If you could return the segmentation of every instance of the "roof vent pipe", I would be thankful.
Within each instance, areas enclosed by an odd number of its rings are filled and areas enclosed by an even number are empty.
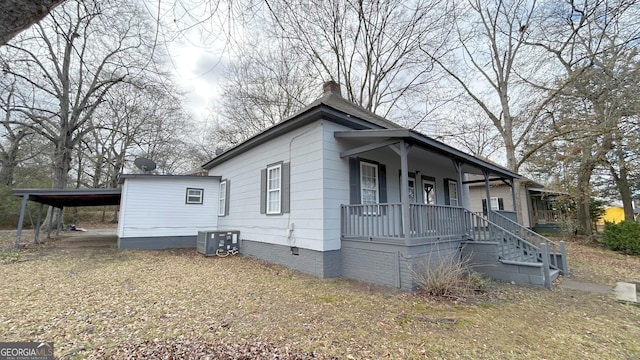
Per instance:
[[[323,91],[325,95],[331,93],[336,95],[341,96],[341,94],[340,85],[336,82],[332,80],[325,82],[323,86]]]

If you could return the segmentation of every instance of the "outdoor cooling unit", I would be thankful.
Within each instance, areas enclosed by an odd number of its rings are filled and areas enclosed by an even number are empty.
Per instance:
[[[199,231],[197,238],[197,247],[196,245],[197,252],[207,256],[232,254],[237,252],[239,248],[239,231]]]

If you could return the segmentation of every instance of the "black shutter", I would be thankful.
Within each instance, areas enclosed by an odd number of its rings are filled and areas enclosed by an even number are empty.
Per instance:
[[[387,203],[387,187],[386,170],[386,166],[382,164],[378,165],[379,188],[379,203]]]
[[[261,187],[260,196],[260,213],[265,215],[266,211],[266,186],[267,176],[266,169],[262,169],[261,172],[261,182],[260,189]]]
[[[487,204],[487,200],[486,199],[482,199],[482,207],[483,215],[486,216],[487,216],[488,212]]]
[[[349,171],[350,193],[350,204],[361,204],[360,187],[360,166],[358,158],[349,158]]]
[[[498,198],[498,206],[499,210],[504,210],[504,205],[503,198]]]
[[[443,186],[445,198],[445,205],[450,205],[450,198],[449,187],[449,183],[448,179],[445,178],[443,182]]]
[[[230,180],[226,180],[226,192],[225,197],[224,212],[224,216],[229,215],[229,211],[230,195]]]
[[[281,180],[281,213],[290,213],[290,163],[283,163],[281,169],[282,169]]]

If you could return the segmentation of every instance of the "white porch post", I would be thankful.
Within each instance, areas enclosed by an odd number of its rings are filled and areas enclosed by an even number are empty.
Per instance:
[[[513,177],[511,180],[511,188],[513,207],[515,214],[516,212],[516,216],[518,219],[518,214],[520,213],[520,209],[517,208],[516,194],[515,189],[515,181],[516,181]]]
[[[457,186],[458,202],[458,206],[460,207],[464,207],[463,190],[463,184],[462,169],[463,163],[459,161],[455,160],[453,160],[456,171],[457,179]]]
[[[483,169],[483,173],[485,181],[486,201],[487,213],[487,217],[490,221],[491,219],[490,215],[491,213],[491,203],[490,184],[489,177],[490,173],[488,171],[484,170]]]
[[[401,140],[399,144],[401,168],[401,198],[402,220],[403,234],[405,239],[405,243],[408,244],[410,236],[410,220],[409,191],[409,187],[408,180],[409,182],[408,171],[408,147],[404,140]]]

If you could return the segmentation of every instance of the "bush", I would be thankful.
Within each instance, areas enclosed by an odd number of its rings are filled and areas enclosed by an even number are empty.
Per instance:
[[[469,295],[474,292],[483,291],[486,289],[488,282],[478,273],[471,271],[470,263],[468,258],[461,259],[457,256],[436,257],[439,260],[434,262],[426,260],[419,263],[417,267],[413,270],[413,276],[419,290],[433,296],[444,297],[463,297]],[[430,256],[427,258],[434,258]]]
[[[631,255],[640,255],[640,223],[633,221],[626,220],[617,224],[608,222],[605,222],[605,225],[603,233],[603,242],[606,247],[615,251],[619,251]]]

